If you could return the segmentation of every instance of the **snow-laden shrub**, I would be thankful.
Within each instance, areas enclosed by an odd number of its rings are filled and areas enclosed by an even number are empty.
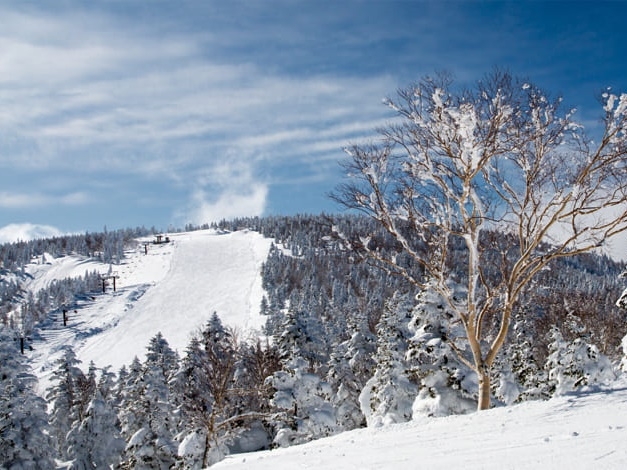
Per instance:
[[[302,443],[316,438],[328,436],[339,431],[334,408],[330,400],[332,393],[330,385],[315,374],[308,372],[309,368],[308,362],[296,356],[285,363],[284,370],[276,372],[267,381],[276,391],[271,402],[273,406],[287,411],[288,420],[280,426],[273,444],[283,447],[287,445]]]
[[[548,372],[549,388],[554,396],[563,395],[586,386],[602,385],[613,381],[616,377],[610,361],[605,355],[601,354],[596,346],[588,343],[582,338],[576,338],[570,343],[566,342],[558,329],[554,327],[551,333],[550,353],[545,367]]]
[[[210,466],[222,460],[228,454],[228,450],[223,441],[212,441],[208,446],[206,430],[199,429],[186,434],[178,446],[177,453],[182,462],[182,468],[189,470],[198,470],[206,466]],[[205,466],[202,462],[205,461]]]

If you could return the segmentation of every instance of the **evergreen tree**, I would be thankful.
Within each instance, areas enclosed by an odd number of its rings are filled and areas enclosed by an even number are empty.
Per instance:
[[[119,463],[125,444],[120,435],[120,429],[118,417],[111,401],[107,399],[109,385],[102,380],[94,393],[93,397],[88,406],[84,417],[79,426],[74,426],[67,436],[68,452],[72,457],[71,469],[84,470],[96,468],[109,468]]]
[[[503,355],[499,357],[499,368],[504,371],[497,382],[498,386],[494,391],[495,395],[506,404],[517,403],[529,400],[547,399],[550,395],[547,390],[547,374],[543,367],[539,365],[534,352],[534,336],[537,332],[530,323],[531,315],[523,313],[516,316],[512,330],[512,338]]]
[[[277,431],[274,443],[282,447],[305,442],[314,439],[331,435],[339,431],[334,408],[331,402],[332,391],[330,385],[315,373],[310,372],[310,366],[308,361],[298,356],[294,356],[283,362],[283,369],[276,372],[268,379],[268,383],[276,390],[271,403],[279,409],[287,411],[284,418],[276,421]]]
[[[288,309],[285,314],[283,323],[275,340],[279,354],[282,360],[286,361],[293,357],[297,357],[305,359],[311,367],[315,369],[326,365],[326,361],[328,357],[328,349],[325,334],[319,320],[309,313],[312,311],[297,306],[301,299],[295,296]]]
[[[179,447],[179,453],[182,457],[186,468],[203,468],[222,459],[229,451],[229,446],[235,443],[239,435],[247,430],[252,422],[259,419],[266,410],[262,410],[267,400],[262,389],[265,376],[260,379],[260,375],[271,369],[272,352],[267,358],[265,352],[239,344],[233,331],[223,325],[215,311],[199,335],[191,340],[176,378],[176,389],[181,391],[181,399],[180,408],[185,424],[184,436]]]
[[[125,403],[140,409],[133,412],[135,420],[132,427],[136,430],[127,442],[123,465],[138,469],[169,469],[177,462],[176,446],[173,438],[176,432],[173,406],[170,401],[170,393],[169,384],[178,366],[178,359],[176,353],[171,349],[163,336],[159,333],[150,340],[147,350],[146,360],[142,368],[142,375],[143,387],[138,387],[139,397],[139,402],[135,404]]]
[[[143,376],[143,366],[136,355],[131,363],[128,370],[124,366],[120,371],[118,378],[118,384],[116,402],[119,403],[119,415],[122,436],[126,441],[130,440],[131,436],[140,429],[147,420],[144,409],[141,405],[145,391],[145,384]]]
[[[67,459],[69,456],[66,443],[66,437],[71,428],[82,420],[84,409],[83,410],[84,396],[80,393],[85,390],[82,386],[87,382],[84,374],[78,366],[80,363],[71,347],[65,347],[61,358],[56,361],[56,368],[53,372],[51,379],[57,383],[50,387],[46,398],[51,405],[50,421],[52,434],[55,437],[58,451],[62,459]]]
[[[185,435],[178,449],[178,454],[182,459],[186,468],[193,469],[202,468],[206,440],[204,432],[204,417],[211,413],[213,405],[213,399],[208,390],[209,379],[206,366],[207,356],[198,337],[194,336],[190,341],[174,379],[175,392],[179,400],[178,405],[182,428]]]
[[[622,340],[621,342],[622,352],[623,350],[623,355],[620,362],[620,369],[623,373],[627,372],[627,335],[625,335]]]
[[[417,384],[409,369],[405,356],[409,334],[407,327],[410,319],[410,306],[407,300],[400,296],[387,303],[377,327],[377,350],[375,356],[376,368],[374,374],[367,382],[360,395],[360,402],[361,410],[366,418],[368,426],[380,426],[386,424],[404,422],[410,420],[412,416],[412,404],[418,392]]]
[[[455,345],[456,338],[464,333],[451,324],[454,315],[447,311],[446,302],[433,290],[427,289],[418,295],[418,305],[413,309],[409,329],[412,334],[407,358],[419,383],[419,392],[413,404],[414,419],[419,415],[436,417],[470,412],[476,410],[476,376],[462,358],[465,352]]]
[[[53,443],[48,434],[48,418],[46,414],[46,404],[34,391],[38,380],[31,372],[11,337],[4,328],[0,327],[0,460],[2,468],[17,469],[45,469],[54,468],[54,462],[53,458],[55,454]]]
[[[349,318],[349,331],[353,331],[350,338],[336,346],[331,353],[329,371],[327,375],[328,382],[332,385],[334,391],[332,402],[336,410],[338,425],[345,430],[349,430],[366,425],[365,417],[361,410],[359,402],[359,396],[367,381],[371,376],[375,368],[374,354],[376,350],[376,337],[368,330],[366,322],[357,320],[352,322]]]
[[[549,346],[549,354],[545,368],[548,374],[548,384],[549,392],[555,396],[563,395],[585,386],[600,385],[616,379],[610,362],[608,358],[600,353],[595,345],[586,342],[584,338],[578,337],[571,342],[565,341],[558,327],[554,327],[551,331],[551,342]]]

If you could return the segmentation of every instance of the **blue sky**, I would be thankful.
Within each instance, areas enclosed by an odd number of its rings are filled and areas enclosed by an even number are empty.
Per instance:
[[[0,1],[0,241],[46,225],[51,232],[82,232],[142,225],[164,229],[236,216],[331,212],[340,210],[326,195],[342,179],[343,146],[374,136],[373,129],[394,117],[381,100],[426,74],[441,70],[451,71],[460,82],[474,81],[497,65],[530,79],[578,109],[580,120],[593,127],[600,111],[596,98],[606,86],[624,92],[627,75],[627,2],[520,1],[516,2],[366,0],[130,1]]]

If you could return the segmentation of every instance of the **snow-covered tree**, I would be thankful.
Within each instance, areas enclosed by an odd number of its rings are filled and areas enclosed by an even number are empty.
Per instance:
[[[418,294],[418,303],[413,309],[409,329],[412,335],[406,357],[419,384],[419,391],[412,408],[414,419],[420,415],[439,417],[454,414],[464,414],[476,408],[476,376],[469,366],[459,359],[464,356],[461,349],[463,345],[457,346],[464,329],[452,324],[453,314],[447,311],[447,302],[433,289],[428,289]]]
[[[623,372],[627,372],[627,335],[624,335],[621,341],[621,345],[623,356],[620,362],[620,370]],[[616,305],[623,310],[627,309],[627,287],[622,293],[618,300],[616,301]],[[627,277],[627,271],[624,271],[619,277],[623,278]]]
[[[565,341],[559,329],[555,326],[551,331],[551,342],[549,346],[549,354],[545,368],[548,374],[549,385],[548,383],[549,392],[556,396],[563,395],[585,386],[589,386],[606,384],[616,378],[611,363],[607,357],[601,354],[596,346],[587,342],[580,336],[569,342]]]
[[[310,310],[293,305],[300,302],[291,302],[291,305],[285,313],[284,320],[275,339],[276,345],[282,360],[288,360],[292,357],[298,357],[303,358],[308,361],[311,367],[316,367],[325,363],[328,353],[325,343],[325,335],[321,324],[317,317],[312,314]]]
[[[252,382],[237,376],[246,373],[244,363],[245,354],[232,331],[223,325],[218,315],[214,312],[207,324],[197,337],[192,338],[175,379],[175,388],[180,391],[180,408],[185,428],[182,433],[178,453],[182,458],[186,468],[203,468],[220,460],[229,452],[229,446],[241,431],[247,428],[250,423],[260,415],[259,410],[252,410],[254,395],[259,394],[260,390],[248,388]],[[250,372],[255,372],[250,364]]]
[[[377,327],[377,348],[375,358],[376,368],[373,375],[366,383],[359,397],[361,410],[366,418],[368,426],[378,426],[386,424],[404,422],[410,420],[412,416],[412,405],[418,392],[418,386],[405,357],[408,341],[410,334],[408,329],[411,307],[407,299],[397,298],[389,302],[386,306]]]
[[[132,428],[135,432],[128,439],[125,452],[123,465],[138,469],[169,469],[177,462],[177,447],[174,441],[174,436],[176,432],[176,420],[174,416],[174,408],[171,400],[169,384],[178,366],[178,358],[176,354],[170,347],[164,337],[159,333],[151,339],[147,348],[146,360],[143,365],[141,374],[142,387],[137,389],[138,395],[138,403],[125,402],[127,406],[138,408],[134,413],[134,420]]]
[[[623,372],[627,372],[627,335],[625,335],[622,340],[621,343],[622,350],[623,352],[623,356],[620,362],[619,366],[621,371]]]
[[[142,406],[140,406],[144,391],[145,385],[143,379],[143,367],[138,357],[135,356],[128,369],[124,366],[119,373],[115,400],[119,405],[119,416],[122,435],[125,440],[129,440],[132,435],[140,428],[147,419]]]
[[[62,459],[69,458],[66,440],[67,434],[73,426],[79,425],[84,415],[84,404],[90,400],[85,398],[88,388],[85,384],[89,382],[82,371],[78,366],[81,362],[76,356],[71,347],[64,347],[62,356],[55,363],[57,368],[53,371],[52,379],[55,383],[48,390],[47,399],[51,406],[50,422],[52,434],[55,438],[57,443],[57,448]]]
[[[534,339],[535,329],[529,327],[533,317],[526,312],[522,312],[516,317],[510,333],[512,337],[507,346],[495,361],[501,373],[496,376],[493,392],[498,399],[508,405],[514,403],[530,400],[545,399],[549,396],[547,389],[547,376],[542,364],[538,364],[534,351]]]
[[[54,457],[56,453],[48,433],[48,418],[46,414],[46,403],[34,391],[37,381],[36,377],[30,372],[24,357],[20,354],[19,347],[5,329],[0,326],[0,460],[2,468],[13,469],[41,469],[54,468]]]
[[[78,426],[73,427],[67,435],[68,454],[72,459],[71,468],[77,470],[84,470],[96,468],[109,468],[119,463],[126,444],[120,435],[120,427],[117,414],[109,395],[107,378],[101,380],[86,410],[85,416]]]
[[[174,379],[174,385],[178,398],[179,411],[182,422],[184,436],[178,448],[178,455],[182,458],[186,468],[195,469],[202,468],[204,463],[207,445],[207,436],[205,423],[213,408],[213,398],[209,390],[210,379],[207,364],[207,355],[198,336],[193,336],[187,348],[179,369]]]
[[[602,95],[603,117],[599,139],[587,138],[583,126],[574,120],[574,110],[561,110],[561,99],[552,100],[535,85],[497,70],[471,87],[456,87],[449,76],[426,77],[398,93],[398,99],[386,102],[400,119],[380,130],[380,144],[355,145],[347,149],[347,183],[339,187],[334,198],[347,208],[361,211],[374,219],[396,240],[396,250],[381,250],[369,232],[345,240],[352,248],[389,271],[404,277],[411,284],[422,288],[430,282],[448,303],[448,309],[464,327],[471,357],[467,357],[478,377],[478,409],[490,408],[492,366],[507,337],[513,311],[530,281],[553,261],[594,250],[627,229],[627,96],[608,92]],[[465,297],[456,299],[452,291],[460,283],[466,284]]]
[[[297,356],[293,356],[284,362],[281,370],[276,372],[268,379],[268,383],[276,390],[272,399],[272,404],[279,409],[287,411],[284,419],[277,421],[277,432],[273,443],[282,447],[305,442],[313,439],[331,435],[339,431],[334,408],[331,402],[332,390],[329,384],[316,374],[312,372],[308,361]]]
[[[349,329],[352,333],[349,339],[337,345],[331,354],[327,379],[334,391],[332,402],[336,410],[337,422],[342,429],[348,430],[363,426],[365,422],[365,417],[360,408],[359,396],[367,381],[371,377],[376,366],[374,356],[376,349],[376,338],[368,329],[367,323],[363,321],[352,322],[349,317]]]

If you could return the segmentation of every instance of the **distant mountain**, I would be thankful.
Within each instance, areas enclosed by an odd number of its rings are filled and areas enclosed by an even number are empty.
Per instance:
[[[27,241],[60,236],[63,232],[52,226],[27,223],[21,224],[10,224],[1,228],[0,229],[0,243],[9,243],[19,241]]]

